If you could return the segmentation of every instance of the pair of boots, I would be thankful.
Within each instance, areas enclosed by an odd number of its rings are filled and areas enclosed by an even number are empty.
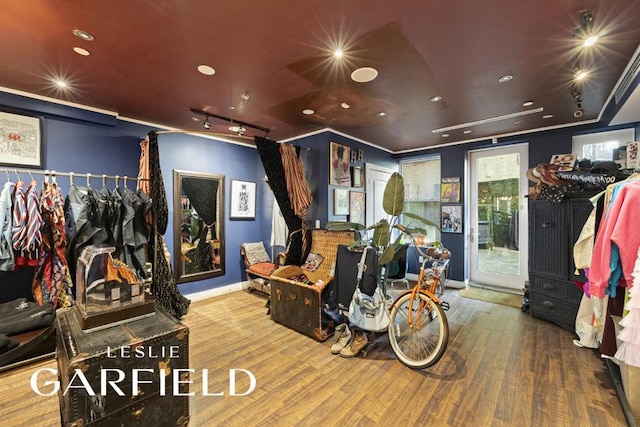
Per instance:
[[[344,323],[337,326],[334,333],[334,340],[331,346],[331,354],[338,354],[342,357],[348,358],[355,357],[365,348],[368,343],[368,339],[366,333],[358,328],[351,331],[346,323]]]

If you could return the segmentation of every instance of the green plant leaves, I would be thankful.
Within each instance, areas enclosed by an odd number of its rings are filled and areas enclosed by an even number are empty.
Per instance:
[[[420,221],[424,224],[434,227],[440,230],[440,227],[436,224],[418,215],[409,212],[405,212],[402,214],[406,217]],[[425,230],[419,229],[416,230],[421,230],[421,234],[426,234]],[[406,229],[410,229],[410,227],[405,225]],[[413,231],[412,234],[414,234]]]
[[[404,181],[402,176],[398,173],[394,172],[387,183],[383,195],[383,208],[386,213],[393,216],[398,216],[403,213],[404,203]]]

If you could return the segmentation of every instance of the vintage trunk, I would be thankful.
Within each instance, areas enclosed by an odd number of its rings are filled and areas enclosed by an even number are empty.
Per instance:
[[[159,308],[153,315],[96,331],[82,331],[79,320],[81,316],[76,308],[59,312],[57,319],[57,357],[60,388],[58,392],[62,425],[71,427],[96,426],[186,426],[189,421],[188,372],[179,370],[188,370],[189,338],[188,328]],[[112,381],[121,393],[106,383]],[[179,378],[174,389],[174,373]],[[133,391],[134,381],[137,385]]]
[[[334,277],[337,248],[341,244],[349,244],[355,240],[355,233],[351,231],[331,231],[319,230],[311,230],[311,246],[310,253],[322,255],[323,260],[316,271],[306,271],[299,266],[289,265],[275,270],[271,277],[271,315],[273,320],[294,329],[319,341],[324,341],[332,334],[336,324],[323,310],[328,300],[335,300],[335,295],[330,295],[331,283]],[[291,278],[298,277],[304,274],[311,284],[306,284]]]

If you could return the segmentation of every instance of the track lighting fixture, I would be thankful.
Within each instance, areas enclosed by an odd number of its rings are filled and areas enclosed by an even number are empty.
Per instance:
[[[213,118],[229,122],[236,125],[231,130],[236,133],[240,136],[244,136],[245,131],[246,133],[246,128],[250,128],[258,130],[265,132],[265,136],[266,138],[271,130],[268,128],[237,120],[212,113],[199,109],[191,108],[190,111],[195,114],[201,115],[205,117],[205,119],[203,123],[203,127],[208,130],[211,128],[211,124],[210,119]]]

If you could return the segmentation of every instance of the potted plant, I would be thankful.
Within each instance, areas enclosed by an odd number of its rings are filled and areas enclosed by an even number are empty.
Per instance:
[[[364,246],[369,245],[375,247],[379,255],[378,264],[378,281],[386,291],[388,281],[394,274],[391,270],[406,253],[407,246],[402,243],[403,233],[414,236],[427,233],[424,225],[439,228],[436,224],[420,216],[404,211],[404,181],[402,175],[394,171],[386,185],[383,195],[383,208],[388,217],[381,220],[372,226],[366,227],[362,224],[346,222],[328,222],[327,229],[333,230],[347,230],[366,231],[373,230],[373,234],[370,240],[361,240],[354,242],[351,246]],[[404,223],[400,223],[402,217]]]

